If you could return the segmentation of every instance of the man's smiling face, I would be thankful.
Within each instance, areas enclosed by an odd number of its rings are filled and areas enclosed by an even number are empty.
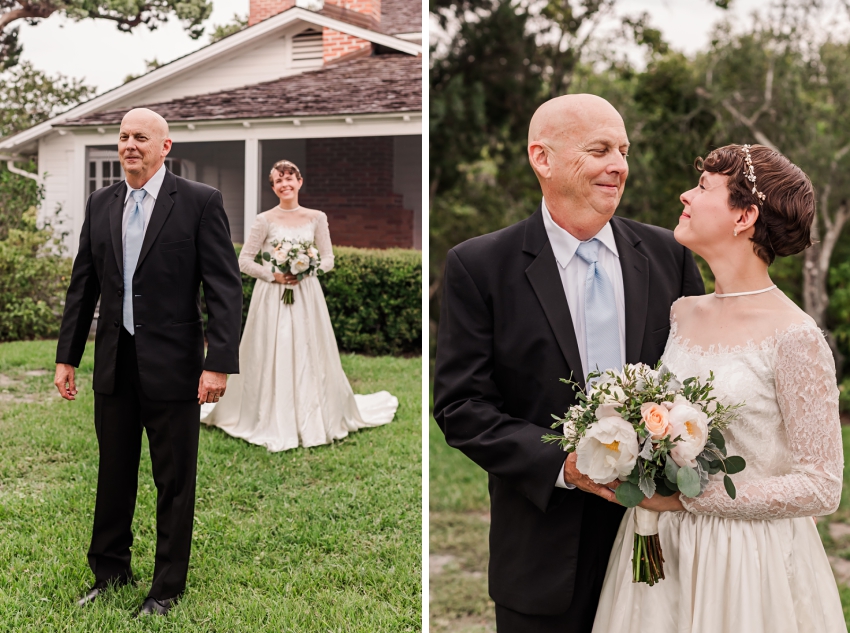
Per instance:
[[[614,214],[622,195],[629,170],[626,158],[629,146],[628,138],[622,120],[618,118],[592,116],[576,129],[566,135],[554,146],[552,157],[552,183],[556,190],[573,204],[590,209],[603,216],[609,217]]]

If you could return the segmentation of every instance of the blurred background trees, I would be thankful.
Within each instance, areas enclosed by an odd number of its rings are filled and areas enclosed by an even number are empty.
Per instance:
[[[801,256],[777,260],[770,272],[779,285],[825,329],[840,372],[850,374],[850,236],[845,229],[850,215],[850,117],[850,36],[837,25],[847,22],[846,3],[823,0],[776,0],[749,21],[717,24],[706,49],[690,56],[671,49],[646,14],[615,18],[616,0],[549,0],[541,4],[501,0],[431,0],[431,12],[447,35],[432,47],[430,145],[431,319],[437,319],[442,267],[447,249],[466,239],[509,225],[533,213],[539,202],[539,188],[526,159],[527,124],[538,104],[560,94],[590,92],[605,97],[623,114],[630,137],[630,177],[617,214],[673,229],[682,208],[678,196],[697,182],[693,160],[726,143],[761,143],[778,149],[810,175],[817,193],[818,221],[813,237],[818,242]],[[850,392],[842,392],[845,410],[850,410]],[[709,270],[703,266],[709,292],[713,285]],[[832,23],[824,19],[840,9]]]

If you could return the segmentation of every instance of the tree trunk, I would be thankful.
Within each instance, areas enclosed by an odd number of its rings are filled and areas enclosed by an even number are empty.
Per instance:
[[[831,331],[827,327],[827,317],[829,302],[827,283],[831,256],[839,236],[847,219],[847,205],[843,203],[832,218],[825,206],[820,210],[826,225],[826,231],[823,240],[820,239],[820,222],[817,216],[812,224],[811,234],[813,245],[805,251],[805,258],[803,270],[803,296],[805,312],[811,316],[823,331],[834,357],[839,380],[841,380],[844,358]]]

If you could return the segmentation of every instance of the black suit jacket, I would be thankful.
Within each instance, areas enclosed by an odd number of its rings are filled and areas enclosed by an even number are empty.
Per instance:
[[[540,208],[533,216],[506,229],[466,241],[448,252],[436,355],[434,415],[449,444],[459,449],[488,472],[491,503],[489,591],[496,603],[522,613],[555,615],[566,611],[571,603],[574,585],[586,579],[576,578],[576,567],[583,516],[602,532],[601,547],[610,550],[623,509],[582,491],[554,487],[566,455],[556,446],[542,443],[541,436],[551,431],[552,413],[561,414],[575,402],[573,390],[559,381],[571,375],[583,384],[582,368],[570,312]],[[701,277],[691,254],[674,240],[671,231],[613,216],[611,223],[622,267],[626,313],[626,362],[655,364],[663,351],[670,328],[670,306],[679,296],[705,293]]]
[[[242,304],[242,290],[240,273],[220,192],[213,188],[166,173],[145,233],[133,281],[135,338],[141,384],[147,398],[167,401],[196,399],[199,377],[203,370],[237,374]],[[122,220],[126,191],[125,181],[94,192],[88,199],[78,250],[67,295],[55,362],[78,366],[82,357],[98,297],[101,301],[96,336],[93,388],[97,393],[112,394],[114,387],[117,348],[123,309],[123,255]],[[204,360],[204,336],[199,293],[202,281],[208,311],[207,354]]]

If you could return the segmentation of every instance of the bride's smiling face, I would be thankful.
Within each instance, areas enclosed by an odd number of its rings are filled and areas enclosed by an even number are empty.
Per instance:
[[[282,173],[275,170],[273,176],[272,187],[275,193],[282,202],[289,202],[293,201],[297,202],[298,197],[298,193],[304,181],[300,179],[293,173]]]
[[[729,204],[728,176],[719,173],[703,172],[696,187],[681,194],[680,199],[684,207],[674,234],[676,240],[691,250],[703,256],[707,248],[712,248],[734,238],[736,220],[740,213],[731,208]]]

